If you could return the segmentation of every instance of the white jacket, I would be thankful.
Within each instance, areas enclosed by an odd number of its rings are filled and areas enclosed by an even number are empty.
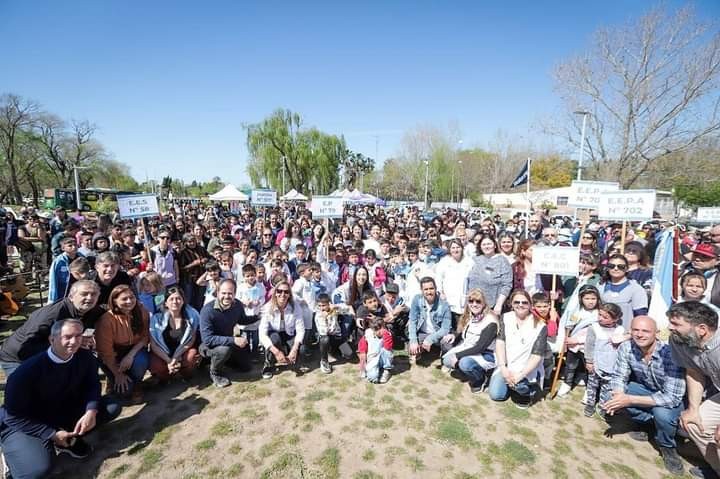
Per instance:
[[[442,258],[435,267],[435,275],[438,291],[445,296],[446,300],[450,306],[453,313],[462,314],[464,310],[467,290],[467,277],[475,264],[469,256],[464,255],[460,263],[449,255]]]
[[[288,302],[284,312],[284,321],[281,321],[281,316],[280,311],[276,310],[271,300],[264,306],[262,312],[262,317],[259,328],[259,339],[264,348],[268,349],[272,347],[272,342],[269,335],[274,332],[284,332],[289,336],[295,336],[294,344],[298,345],[302,343],[305,333],[305,326],[302,308],[297,302],[293,307]]]

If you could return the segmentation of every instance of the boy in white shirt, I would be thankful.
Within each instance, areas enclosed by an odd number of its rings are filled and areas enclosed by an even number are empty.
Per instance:
[[[261,317],[261,310],[265,302],[265,286],[257,281],[256,267],[251,264],[246,264],[241,268],[242,280],[237,284],[236,297],[244,306],[245,314],[248,319],[249,324],[245,325],[238,325],[237,328],[241,329],[245,334],[253,353],[257,352],[259,338],[258,335],[258,328]]]

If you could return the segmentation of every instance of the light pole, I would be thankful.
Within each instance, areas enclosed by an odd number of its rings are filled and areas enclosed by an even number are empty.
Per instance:
[[[459,177],[458,184],[457,201],[457,205],[458,211],[460,208],[461,199],[462,183],[462,160],[458,160]]]
[[[73,166],[74,176],[75,190],[76,202],[76,206],[79,211],[82,211],[82,205],[80,195],[79,175],[78,170],[83,169],[88,169],[88,167],[84,167],[75,165]]]
[[[581,115],[583,116],[582,122],[581,135],[581,139],[579,152],[579,156],[577,176],[577,180],[580,181],[582,178],[582,174],[584,151],[584,143],[585,139],[586,127],[587,118],[590,112],[585,110],[579,110],[574,112],[574,114]]]
[[[424,161],[426,168],[425,189],[425,200],[424,198],[425,209],[429,208],[428,207],[428,197],[429,177],[429,160],[424,160]]]
[[[286,168],[286,158],[287,157],[283,156],[281,157],[282,161],[282,195],[284,196],[286,193],[285,172]]]

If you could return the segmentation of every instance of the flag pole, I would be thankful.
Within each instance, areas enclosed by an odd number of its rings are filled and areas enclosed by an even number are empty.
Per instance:
[[[527,174],[526,191],[527,201],[526,212],[525,235],[525,239],[527,240],[529,236],[529,218],[531,209],[530,196],[530,180],[531,176],[530,171],[530,165],[531,161],[529,156],[527,159]]]

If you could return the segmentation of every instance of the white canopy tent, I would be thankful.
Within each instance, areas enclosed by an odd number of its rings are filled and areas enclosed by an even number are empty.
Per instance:
[[[249,197],[245,194],[240,191],[232,184],[228,184],[223,188],[215,194],[209,195],[209,199],[213,201],[248,201]]]
[[[280,200],[287,201],[307,201],[308,199],[306,196],[298,192],[294,189],[292,189],[289,191],[284,195],[280,197]]]

